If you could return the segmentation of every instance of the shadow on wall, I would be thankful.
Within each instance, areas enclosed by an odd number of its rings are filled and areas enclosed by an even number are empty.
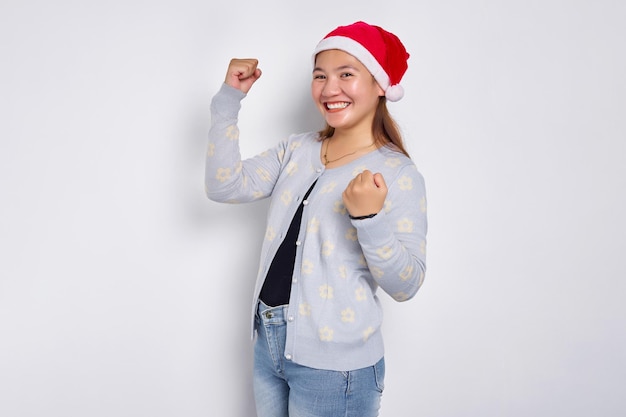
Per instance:
[[[286,127],[287,131],[291,133],[322,130],[325,125],[324,119],[310,96],[308,88],[303,90],[305,90],[302,95],[297,101],[298,105],[293,108],[289,115]]]

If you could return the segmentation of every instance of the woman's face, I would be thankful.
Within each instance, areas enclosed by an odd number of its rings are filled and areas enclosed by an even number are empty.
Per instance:
[[[383,91],[370,73],[361,62],[351,55],[343,51],[334,49],[320,52],[316,57],[315,65],[311,87],[312,98],[328,124],[337,131],[346,130],[362,130],[370,135],[374,115],[380,96],[385,95]]]

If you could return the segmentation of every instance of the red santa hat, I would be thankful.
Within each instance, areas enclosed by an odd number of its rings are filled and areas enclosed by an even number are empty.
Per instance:
[[[314,50],[313,61],[318,53],[326,50],[335,49],[341,50],[350,54],[356,58],[367,68],[384,91],[387,99],[394,102],[400,100],[405,94],[400,82],[408,67],[407,61],[409,56],[403,44],[397,36],[377,26],[358,21],[350,25],[338,27],[325,36],[318,44]]]

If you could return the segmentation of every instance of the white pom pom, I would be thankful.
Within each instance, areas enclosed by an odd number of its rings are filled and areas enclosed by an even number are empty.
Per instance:
[[[387,88],[385,95],[388,100],[394,102],[399,101],[404,95],[404,91],[403,87],[399,84],[397,84]]]

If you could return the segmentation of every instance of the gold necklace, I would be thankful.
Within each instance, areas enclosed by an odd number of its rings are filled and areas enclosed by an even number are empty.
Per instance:
[[[325,139],[326,143],[325,150],[323,156],[324,164],[325,166],[329,164],[340,160],[348,156],[353,155],[359,151],[362,150],[366,149],[370,147],[375,143],[374,141],[370,144],[366,146],[358,148],[352,152],[346,154],[340,157],[333,160],[328,160],[327,155],[329,144],[330,138]]]

